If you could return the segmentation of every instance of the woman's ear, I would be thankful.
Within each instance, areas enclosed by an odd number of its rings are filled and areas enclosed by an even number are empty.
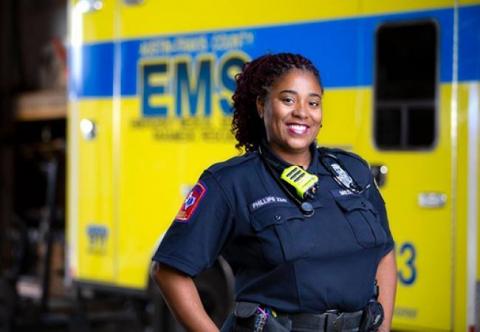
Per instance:
[[[256,106],[258,114],[261,119],[263,119],[264,107],[264,103],[263,99],[258,96],[257,95],[256,102]]]

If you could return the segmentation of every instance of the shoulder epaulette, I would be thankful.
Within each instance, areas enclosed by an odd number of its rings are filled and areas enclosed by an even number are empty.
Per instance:
[[[207,168],[207,171],[214,173],[218,172],[224,169],[237,166],[244,163],[248,162],[253,159],[258,157],[258,156],[257,152],[251,152],[240,156],[233,157],[227,160],[222,162],[216,163]]]
[[[338,148],[318,147],[319,151],[325,151],[329,153],[339,156],[339,155],[349,157],[355,159],[359,161],[369,168],[370,168],[368,162],[357,154],[343,149]]]

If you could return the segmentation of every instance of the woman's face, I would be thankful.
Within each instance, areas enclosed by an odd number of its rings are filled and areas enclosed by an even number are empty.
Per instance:
[[[322,117],[322,93],[321,88],[317,79],[311,72],[297,69],[293,69],[284,74],[273,83],[264,101],[257,100],[257,109],[261,118],[263,118],[268,142],[273,151],[280,155],[297,154],[305,153],[318,134],[320,128]]]

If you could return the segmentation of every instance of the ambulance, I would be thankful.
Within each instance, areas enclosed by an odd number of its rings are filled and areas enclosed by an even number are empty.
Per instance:
[[[392,1],[368,0],[241,1],[71,0],[69,4],[68,220],[67,275],[77,288],[103,289],[126,294],[149,294],[160,302],[149,277],[150,258],[189,190],[207,166],[239,154],[230,130],[232,111],[231,95],[235,88],[234,78],[245,62],[265,53],[290,52],[304,54],[318,66],[326,90],[324,100],[324,124],[317,141],[323,146],[343,148],[361,155],[369,162],[386,202],[391,229],[395,239],[398,270],[398,287],[393,325],[398,331],[478,331],[480,266],[478,251],[480,187],[479,165],[480,155],[480,0],[414,0]],[[219,325],[232,299],[231,271],[221,259],[199,284],[205,305]],[[156,311],[157,318],[165,317],[166,312]]]

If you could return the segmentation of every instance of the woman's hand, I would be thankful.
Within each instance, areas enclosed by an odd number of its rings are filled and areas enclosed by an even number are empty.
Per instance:
[[[207,314],[204,308],[192,278],[175,269],[153,261],[151,269],[151,276],[160,288],[164,298],[175,317],[187,331],[197,331],[218,332],[219,330]]]
[[[381,259],[377,269],[376,278],[379,288],[379,296],[378,301],[381,303],[384,310],[384,320],[378,331],[381,332],[390,332],[395,300],[397,277],[397,273],[395,256],[394,249]]]

